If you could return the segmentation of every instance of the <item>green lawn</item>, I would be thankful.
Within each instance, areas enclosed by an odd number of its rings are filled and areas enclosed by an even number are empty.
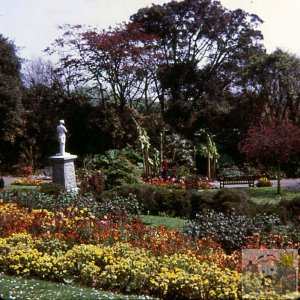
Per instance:
[[[132,300],[153,299],[153,298],[141,296],[130,296],[117,294],[98,290],[91,288],[85,288],[68,284],[56,283],[32,279],[28,279],[0,274],[0,298],[5,300],[10,299],[14,299],[25,300],[29,299],[40,300],[53,300],[55,299],[60,300],[64,299],[68,300],[89,299],[87,300],[111,299],[115,300],[116,299],[123,300],[127,299]]]
[[[5,186],[4,190],[14,190],[19,189],[17,190],[24,189],[36,189],[37,187],[38,186],[22,185],[7,185],[9,186]]]
[[[277,187],[262,187],[258,188],[253,188],[245,189],[246,192],[249,196],[252,201],[258,204],[262,204],[271,203],[275,204],[279,202],[282,199],[290,200],[296,197],[296,196],[300,196],[300,193],[296,191],[290,189],[284,188],[282,188],[282,195],[278,195],[276,194],[277,190]]]
[[[183,219],[170,217],[164,216],[143,215],[142,215],[140,217],[142,221],[148,225],[156,227],[163,226],[167,227],[169,229],[173,229],[182,230],[187,221]]]

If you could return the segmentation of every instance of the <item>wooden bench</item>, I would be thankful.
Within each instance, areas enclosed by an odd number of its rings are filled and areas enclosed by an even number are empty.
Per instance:
[[[254,187],[255,177],[251,176],[244,176],[242,177],[233,178],[231,177],[226,177],[218,178],[218,180],[220,183],[220,188],[223,188],[228,185],[246,184],[250,187]]]

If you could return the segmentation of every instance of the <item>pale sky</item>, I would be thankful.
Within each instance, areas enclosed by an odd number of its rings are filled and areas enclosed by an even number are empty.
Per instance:
[[[140,8],[151,6],[152,3],[159,4],[170,2],[167,0],[0,0],[0,34],[13,41],[17,47],[20,47],[19,55],[23,58],[30,59],[40,57],[48,58],[42,51],[52,43],[54,39],[59,37],[60,33],[57,29],[57,25],[68,24],[77,24],[97,26],[102,29],[129,20],[130,15],[134,14]],[[269,53],[278,47],[296,54],[300,57],[300,20],[299,16],[300,6],[300,0],[221,0],[222,5],[230,9],[241,8],[248,12],[254,13],[264,20],[264,25],[260,28],[264,36],[264,43]]]

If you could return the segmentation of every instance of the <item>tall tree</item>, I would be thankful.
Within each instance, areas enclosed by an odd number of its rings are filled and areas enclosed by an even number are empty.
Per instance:
[[[213,124],[214,117],[228,111],[227,99],[235,85],[238,72],[248,59],[257,52],[263,51],[261,32],[255,29],[262,21],[255,15],[249,14],[239,9],[232,11],[225,9],[218,1],[204,0],[185,0],[180,2],[174,1],[164,4],[141,9],[131,17],[132,22],[139,25],[144,33],[157,35],[157,46],[162,54],[157,73],[164,99],[163,103],[166,108],[165,119],[173,125],[177,130],[182,131],[202,126],[204,121],[208,127]]]
[[[21,64],[20,59],[17,55],[17,48],[12,42],[0,35],[0,139],[2,143],[1,149],[2,161],[11,159],[12,147],[15,143],[17,138],[22,134],[23,128],[23,123],[22,116],[23,110],[21,101],[22,93],[22,86],[20,78],[20,68]]]
[[[133,108],[145,97],[145,87],[149,82],[149,77],[140,62],[144,59],[148,50],[146,46],[150,37],[151,36],[143,34],[139,31],[132,24],[122,25],[107,31],[101,31],[80,26],[72,26],[66,25],[62,27],[65,32],[62,38],[55,41],[51,50],[49,48],[49,53],[65,51],[67,54],[61,58],[61,71],[69,70],[69,79],[71,78],[75,85],[80,84],[84,84],[97,89],[100,93],[102,101],[107,102],[112,102],[118,110],[122,113],[126,106]]]
[[[268,164],[277,166],[277,179],[278,183],[277,188],[277,194],[281,194],[281,186],[280,182],[281,176],[280,168],[282,164],[288,161],[293,152],[300,152],[300,127],[295,125],[290,121],[282,121],[276,123],[265,125],[261,125],[258,127],[253,127],[249,128],[247,137],[240,145],[240,151],[245,154],[247,159],[255,159],[264,164]]]
[[[270,54],[261,55],[254,58],[245,68],[243,74],[243,93],[249,102],[251,111],[256,111],[255,122],[271,123],[280,120],[289,119],[299,123],[300,119],[300,59],[294,55],[278,49]]]

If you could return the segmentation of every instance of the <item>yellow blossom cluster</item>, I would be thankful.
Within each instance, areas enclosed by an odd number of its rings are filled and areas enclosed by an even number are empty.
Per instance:
[[[201,262],[192,252],[181,253],[170,255],[155,255],[144,249],[134,247],[127,243],[117,243],[112,246],[94,245],[86,244],[76,245],[69,249],[64,244],[60,245],[59,240],[53,240],[54,245],[49,245],[50,241],[37,238],[25,233],[19,233],[6,238],[0,238],[0,271],[25,276],[33,276],[60,281],[74,281],[86,285],[135,293],[142,292],[162,298],[169,298],[173,295],[182,296],[182,298],[205,299],[238,299],[241,276],[238,272],[227,269],[222,269],[214,263]]]

